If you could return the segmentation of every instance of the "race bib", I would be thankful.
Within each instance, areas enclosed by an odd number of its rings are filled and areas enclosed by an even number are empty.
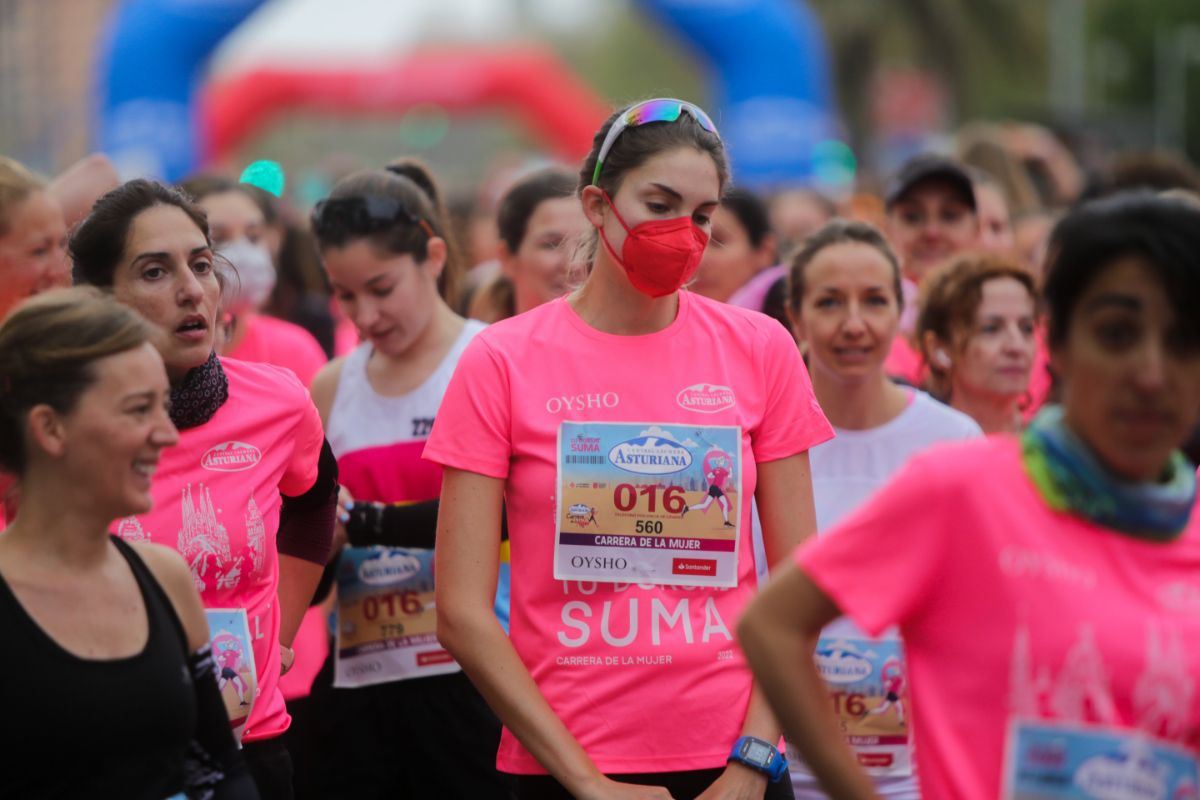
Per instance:
[[[737,560],[741,521],[741,432],[739,427],[625,423],[565,422],[559,427],[557,450],[557,498],[554,579],[623,583],[728,587],[737,585]]]
[[[1075,800],[1197,800],[1200,775],[1195,754],[1183,748],[1151,738],[1140,732],[1042,721],[1012,720],[1009,729],[1005,766],[1005,788],[1003,797],[1015,800],[1057,800],[1064,797]]]
[[[363,686],[459,671],[458,665],[437,640],[434,598],[433,554],[432,550],[373,547],[344,549],[339,566],[334,687],[345,688]]]
[[[902,644],[898,638],[875,639],[824,635],[820,638],[815,654],[817,668],[828,689],[845,738],[863,768],[873,776],[902,777],[912,775],[912,755],[910,743],[911,707],[908,699],[906,666]]]
[[[258,692],[255,661],[246,611],[242,609],[206,609],[206,615],[211,636],[211,646],[219,688],[236,740],[240,743]]]

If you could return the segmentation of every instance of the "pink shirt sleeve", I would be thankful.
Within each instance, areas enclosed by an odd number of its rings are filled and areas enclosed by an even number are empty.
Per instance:
[[[949,520],[965,516],[959,493],[942,478],[936,455],[916,457],[867,502],[824,535],[810,539],[794,551],[797,565],[831,598],[841,611],[872,636],[879,636],[889,626],[910,621],[923,612],[932,597],[953,546]]]
[[[512,450],[510,390],[507,366],[480,335],[469,343],[459,360],[441,404],[422,457],[446,466],[503,479],[508,477]]]
[[[292,457],[280,481],[279,490],[283,495],[294,497],[302,495],[312,487],[317,478],[319,457],[324,437],[324,431],[316,408],[307,392],[296,380],[296,386],[299,391],[296,402],[304,404],[299,422],[293,435],[293,452]]]
[[[756,359],[763,369],[766,400],[762,420],[757,430],[752,432],[752,446],[756,462],[765,462],[782,459],[806,451],[816,445],[833,438],[833,430],[819,406],[812,388],[808,373],[795,342],[787,331],[779,324],[764,325],[760,351]]]
[[[306,387],[310,386],[314,377],[327,362],[327,358],[319,343],[306,331],[301,330],[305,335],[296,337],[294,344],[294,349],[287,365],[293,370],[302,384]]]

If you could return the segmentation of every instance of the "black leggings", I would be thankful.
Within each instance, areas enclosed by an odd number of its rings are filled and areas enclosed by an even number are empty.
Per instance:
[[[293,800],[293,772],[290,754],[280,737],[275,737],[243,744],[242,753],[248,768],[255,781],[261,800]]]
[[[507,800],[511,795],[510,778],[494,768],[502,726],[468,678],[461,672],[349,689],[331,689],[333,657],[332,653],[314,684],[306,721],[316,735],[312,754],[320,761],[300,770],[312,784],[301,789],[304,796],[329,800],[389,800],[396,798],[470,798],[474,800]]]
[[[617,782],[666,787],[675,800],[691,800],[705,791],[724,772],[723,767],[714,769],[672,772],[624,774],[612,774],[607,776]],[[516,775],[516,800],[571,800],[572,796],[557,780],[547,775]],[[789,775],[785,774],[782,780],[775,783],[768,782],[763,800],[795,800]]]

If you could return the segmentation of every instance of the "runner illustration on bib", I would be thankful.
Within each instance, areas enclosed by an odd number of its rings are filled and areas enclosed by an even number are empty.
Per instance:
[[[240,743],[259,693],[259,685],[248,617],[244,608],[215,608],[204,610],[209,628],[213,634],[210,640],[213,658],[216,663],[218,687],[235,737]]]
[[[902,697],[904,686],[904,671],[901,659],[895,655],[887,659],[880,668],[881,681],[885,695],[885,701],[874,708],[863,712],[863,718],[883,714],[894,707],[898,725],[902,726],[906,723]]]
[[[216,661],[220,671],[218,678],[218,687],[223,693],[227,685],[232,685],[238,697],[239,705],[244,706],[248,704],[247,698],[248,686],[238,671],[243,665],[244,657],[241,642],[237,637],[227,631],[221,630],[214,636],[212,642]]]
[[[732,456],[719,448],[713,446],[704,457],[705,480],[708,484],[707,495],[704,501],[696,505],[684,506],[681,516],[685,516],[690,511],[706,512],[715,498],[721,510],[725,527],[735,527],[730,521],[730,503],[725,490],[732,473]]]

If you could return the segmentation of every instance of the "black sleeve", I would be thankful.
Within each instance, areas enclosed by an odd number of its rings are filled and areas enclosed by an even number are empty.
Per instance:
[[[432,500],[405,504],[387,504],[361,501],[354,503],[350,511],[350,518],[345,523],[349,544],[356,547],[383,546],[432,549],[435,544],[436,527],[440,500]],[[310,604],[317,605],[326,599],[336,579],[338,557],[333,557],[327,565]],[[502,509],[501,520],[501,539],[508,540],[507,515]]]
[[[352,546],[382,545],[386,546],[430,549],[434,548],[440,500],[432,500],[421,502],[398,504],[386,504],[367,502],[356,502],[350,512],[350,519],[345,523],[349,541]],[[502,509],[501,520],[501,540],[508,538],[506,515]]]
[[[188,658],[188,667],[193,682],[196,705],[196,726],[184,767],[186,794],[190,800],[259,800],[259,793],[232,734],[228,716],[220,695],[216,678],[216,666],[211,653],[211,646],[207,644]]]
[[[350,546],[363,547],[378,545],[412,548],[433,549],[439,503],[438,499],[423,502],[400,505],[388,505],[370,502],[354,502],[345,525]],[[310,605],[318,605],[327,598],[335,582],[340,559],[336,553],[326,565]]]
[[[294,497],[283,495],[282,500],[277,546],[279,553],[296,557],[323,566],[327,564],[331,553],[338,492],[338,470],[336,460],[326,439],[322,446],[318,464],[318,475],[312,487],[302,495]]]

